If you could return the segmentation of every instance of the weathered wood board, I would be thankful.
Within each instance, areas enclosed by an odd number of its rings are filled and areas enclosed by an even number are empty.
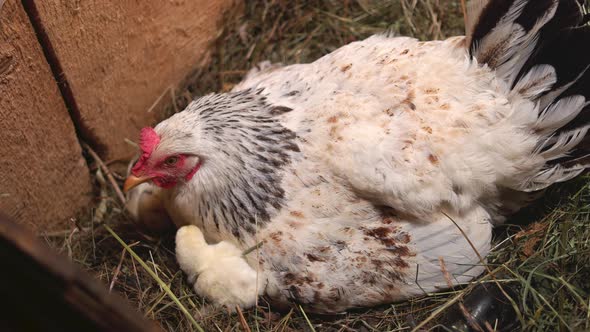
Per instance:
[[[163,331],[157,324],[144,318],[129,305],[127,301],[110,292],[102,285],[66,258],[55,253],[40,239],[20,226],[12,222],[0,214],[0,259],[7,268],[0,287],[0,296],[10,303],[2,308],[0,319],[0,331],[82,331],[86,332],[97,331],[157,332]]]
[[[164,94],[166,102],[170,100],[167,89],[174,86],[202,63],[206,56],[210,42],[216,38],[225,12],[236,5],[237,0],[129,0],[115,1],[93,0],[34,0],[40,20],[46,31],[74,96],[84,127],[91,129],[99,144],[105,147],[100,153],[104,159],[129,158],[134,149],[124,142],[124,137],[136,140],[141,127],[152,124],[158,116],[157,111],[148,112],[151,106]]]
[[[40,231],[62,227],[69,222],[69,218],[87,207],[92,197],[89,173],[78,142],[73,124],[28,18],[19,1],[9,0],[5,2],[0,0],[0,4],[4,2],[0,9],[0,210],[36,230]]]

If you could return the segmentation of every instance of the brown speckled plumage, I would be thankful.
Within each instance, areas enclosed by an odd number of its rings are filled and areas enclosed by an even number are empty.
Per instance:
[[[181,268],[196,280],[195,290],[218,304],[252,306],[260,294],[279,304],[301,304],[309,311],[331,313],[398,300],[449,287],[439,263],[442,257],[453,284],[467,283],[484,271],[479,258],[488,255],[493,225],[537,197],[536,191],[572,178],[589,166],[587,160],[571,158],[572,150],[586,147],[590,90],[578,83],[588,81],[588,46],[574,48],[586,52],[567,61],[547,47],[555,44],[555,32],[565,33],[563,49],[590,38],[588,28],[576,27],[581,20],[575,0],[544,0],[541,9],[524,0],[473,0],[469,8],[467,36],[423,43],[410,38],[379,35],[345,46],[312,63],[254,70],[230,93],[205,96],[154,128],[161,140],[152,157],[179,154],[201,167],[174,187],[158,194],[175,223],[182,227],[177,236],[177,254]],[[239,252],[255,246],[256,250],[242,258]],[[133,195],[132,201],[141,199],[142,188]],[[557,21],[565,17],[578,17],[567,22]]]

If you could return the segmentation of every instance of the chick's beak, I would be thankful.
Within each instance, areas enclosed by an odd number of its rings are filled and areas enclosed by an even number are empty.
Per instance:
[[[130,174],[127,178],[124,183],[123,189],[124,193],[127,193],[128,191],[142,183],[146,182],[154,178],[153,176],[146,176],[138,177],[134,175]]]

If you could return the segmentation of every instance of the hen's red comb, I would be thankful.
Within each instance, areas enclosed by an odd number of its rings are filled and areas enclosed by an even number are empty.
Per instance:
[[[142,153],[139,159],[132,169],[132,173],[135,174],[143,169],[145,164],[149,158],[153,150],[159,142],[160,138],[153,128],[149,127],[146,127],[141,130],[140,137],[140,141],[139,146],[142,152]]]
[[[150,127],[146,127],[141,130],[140,137],[140,148],[144,154],[150,154],[159,142],[160,138],[154,129]]]

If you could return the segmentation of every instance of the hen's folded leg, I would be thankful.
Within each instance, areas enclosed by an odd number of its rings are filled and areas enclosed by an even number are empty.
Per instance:
[[[194,289],[198,294],[207,298],[216,305],[223,305],[233,310],[237,304],[244,309],[255,305],[257,299],[263,292],[266,281],[245,260],[242,256],[242,251],[234,245],[225,241],[211,245],[207,244],[202,233],[198,227],[190,225],[179,229],[176,236],[176,253],[178,262],[181,268],[188,276],[189,283],[194,283]]]

